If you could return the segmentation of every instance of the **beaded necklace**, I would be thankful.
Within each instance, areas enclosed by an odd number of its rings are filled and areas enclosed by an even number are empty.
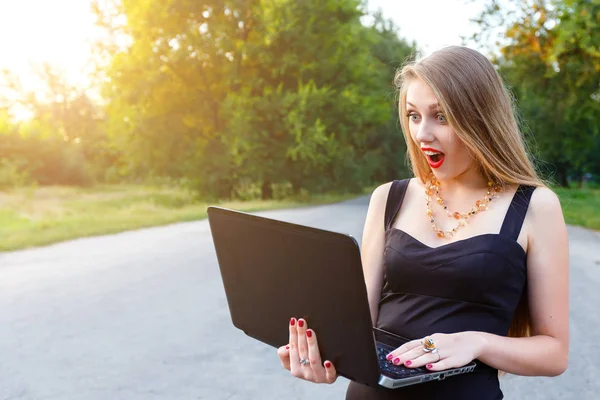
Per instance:
[[[481,200],[477,200],[471,210],[465,213],[454,212],[450,211],[444,201],[439,194],[439,189],[440,183],[433,176],[427,183],[425,193],[426,193],[427,207],[427,213],[434,232],[441,238],[452,238],[458,229],[466,225],[468,220],[478,212],[487,210],[489,204],[493,199],[498,198],[502,188],[498,185],[494,185],[492,181],[488,181],[488,187],[486,195]],[[431,207],[431,195],[435,193],[438,204],[443,207],[449,217],[458,220],[458,225],[450,231],[443,231],[436,226],[434,217],[434,213]]]

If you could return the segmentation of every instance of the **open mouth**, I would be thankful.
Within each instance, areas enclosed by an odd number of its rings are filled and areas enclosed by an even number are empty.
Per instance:
[[[440,161],[444,158],[445,155],[442,153],[435,153],[437,154],[428,155],[428,158],[434,163],[436,163]]]
[[[443,163],[445,158],[445,154],[444,153],[437,150],[426,148],[427,149],[423,149],[423,151],[427,158],[429,165],[433,168],[439,168]]]

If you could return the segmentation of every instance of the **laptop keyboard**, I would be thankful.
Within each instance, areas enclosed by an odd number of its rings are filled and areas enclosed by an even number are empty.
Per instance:
[[[413,368],[408,368],[402,365],[395,365],[390,361],[386,359],[387,355],[395,349],[380,343],[376,343],[377,352],[379,361],[380,372],[395,379],[406,378],[424,374],[430,372],[423,367]]]

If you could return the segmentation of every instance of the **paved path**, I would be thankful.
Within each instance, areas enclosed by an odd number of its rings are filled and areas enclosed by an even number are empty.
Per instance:
[[[281,369],[273,349],[246,337],[231,326],[207,220],[77,240],[37,249],[0,254],[0,399],[71,400],[232,399],[342,399],[348,382],[342,377],[332,386],[315,385],[294,379]],[[570,368],[563,376],[554,379],[510,377],[501,382],[507,399],[596,399],[600,397],[599,365],[600,355],[600,315],[597,308],[600,303],[600,235],[578,228],[570,228],[571,252],[571,317],[572,339]],[[262,213],[272,217],[352,234],[360,239],[368,201],[365,197],[335,205]]]

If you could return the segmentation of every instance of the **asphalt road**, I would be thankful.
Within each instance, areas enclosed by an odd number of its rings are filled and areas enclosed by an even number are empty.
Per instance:
[[[341,378],[332,386],[310,384],[293,378],[280,367],[274,349],[248,338],[231,325],[207,220],[106,236],[82,239],[36,249],[0,254],[0,399],[70,400],[205,399],[343,399],[348,380]],[[571,351],[569,370],[558,378],[507,377],[501,380],[506,399],[600,399],[599,365],[600,361],[600,234],[570,226],[571,256]],[[351,234],[360,239],[368,201],[365,197],[335,205],[261,213],[276,218]]]

